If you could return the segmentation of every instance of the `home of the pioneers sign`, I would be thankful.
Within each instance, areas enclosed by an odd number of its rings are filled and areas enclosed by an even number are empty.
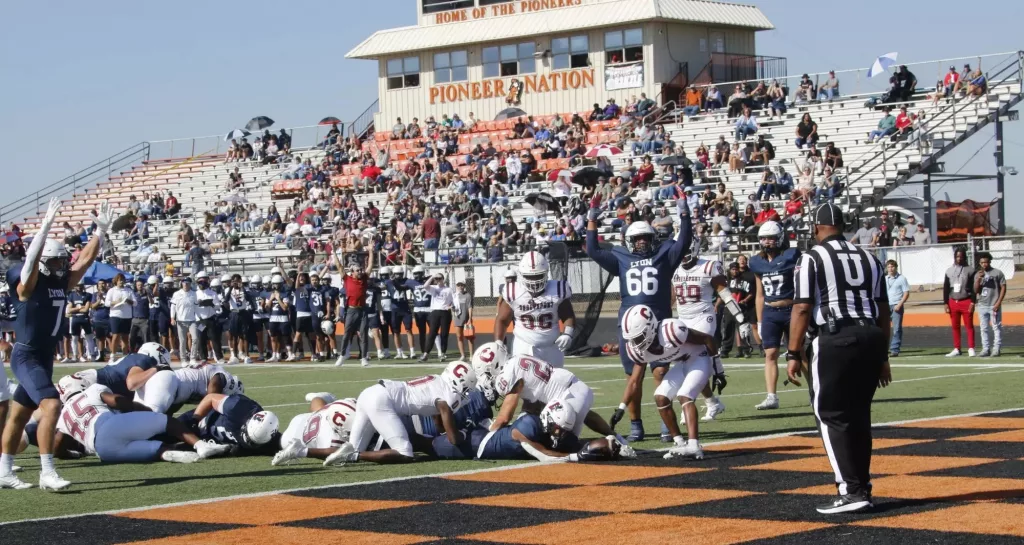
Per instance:
[[[512,15],[542,11],[567,7],[575,7],[581,5],[584,0],[522,0],[485,7],[480,7],[438,12],[434,18],[434,24],[442,24],[477,20],[492,17]]]
[[[508,99],[511,91],[516,90],[520,94],[542,93],[560,90],[579,89],[594,86],[595,78],[594,69],[576,69],[567,71],[560,71],[545,75],[523,75],[516,79],[490,79],[479,82],[471,82],[431,86],[429,91],[431,104],[504,97]],[[518,95],[512,100],[506,100],[511,103],[518,103]],[[516,83],[520,83],[518,89],[513,89]]]

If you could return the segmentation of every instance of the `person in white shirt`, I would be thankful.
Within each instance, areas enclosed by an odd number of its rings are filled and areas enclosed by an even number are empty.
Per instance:
[[[424,288],[431,297],[430,312],[428,319],[429,332],[425,351],[418,361],[425,362],[429,359],[429,347],[436,346],[440,361],[445,361],[452,318],[451,311],[454,305],[454,290],[444,285],[445,278],[443,272],[438,271],[424,284]]]
[[[195,293],[196,303],[196,318],[198,323],[199,339],[199,362],[202,363],[208,360],[207,344],[212,353],[214,362],[219,365],[222,353],[222,333],[220,324],[217,318],[218,309],[222,307],[221,296],[211,286],[209,275],[206,271],[201,271],[196,276],[197,289]]]
[[[176,327],[179,344],[180,359],[184,364],[188,354],[188,360],[194,364],[198,362],[199,356],[199,332],[196,311],[196,294],[192,289],[192,280],[186,277],[181,280],[181,287],[172,297],[170,305],[171,315],[171,325]],[[191,352],[189,352],[189,340],[191,336]]]
[[[104,304],[109,307],[110,311],[111,350],[110,361],[112,363],[129,352],[129,339],[132,317],[132,310],[135,300],[134,292],[125,285],[125,276],[120,273],[113,278],[113,286],[106,294]]]

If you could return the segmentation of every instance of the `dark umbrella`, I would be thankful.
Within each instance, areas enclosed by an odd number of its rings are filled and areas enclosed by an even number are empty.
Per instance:
[[[545,208],[553,212],[557,215],[560,215],[560,207],[558,203],[552,195],[545,193],[530,193],[525,199],[527,203],[535,207],[540,207]]]
[[[331,116],[330,117],[326,117],[321,120],[317,125],[327,125],[340,124],[341,120],[335,117]]]
[[[253,117],[246,125],[245,128],[251,131],[257,131],[262,130],[271,126],[274,124],[274,121],[268,117],[264,116]]]
[[[572,178],[572,182],[583,186],[589,186],[596,185],[598,178],[609,176],[608,172],[593,166],[585,166],[577,169],[575,171]]]
[[[524,110],[517,108],[508,108],[498,113],[495,118],[495,121],[498,121],[525,116],[529,115]]]

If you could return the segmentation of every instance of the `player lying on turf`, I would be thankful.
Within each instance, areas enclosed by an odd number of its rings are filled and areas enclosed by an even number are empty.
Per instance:
[[[593,403],[593,391],[570,371],[553,367],[546,362],[530,356],[516,355],[505,361],[504,346],[497,343],[488,343],[475,352],[473,358],[474,369],[488,364],[501,372],[494,377],[493,388],[498,396],[504,397],[499,414],[491,425],[490,430],[497,430],[511,422],[518,407],[520,397],[524,402],[523,412],[531,412],[534,407],[543,407],[556,400],[563,399],[582,417],[575,420],[573,432],[578,438],[584,425],[603,436],[614,435],[614,431],[600,415],[590,410]]]
[[[101,461],[113,463],[134,463],[159,461],[190,463],[224,453],[230,448],[202,440],[178,421],[167,415],[150,412],[134,403],[128,397],[115,394],[107,387],[100,384],[86,386],[84,381],[65,376],[58,385],[63,406],[57,426],[55,444],[58,452],[73,445],[64,441],[68,436],[81,444],[89,454],[96,454]],[[162,442],[151,438],[161,435],[168,435],[194,448],[194,452],[173,450]]]
[[[139,385],[135,385],[135,401],[150,408],[154,412],[174,414],[186,403],[199,403],[208,393],[233,394],[244,393],[244,386],[238,378],[225,370],[219,365],[202,364],[195,367],[189,367],[172,370],[159,370]]]
[[[470,390],[476,387],[477,377],[471,365],[457,360],[449,364],[440,375],[430,375],[406,382],[384,380],[364,390],[358,397],[356,413],[352,424],[350,441],[345,443],[325,460],[324,465],[342,464],[362,460],[385,464],[394,463],[406,463],[415,461],[413,445],[402,417],[424,416],[434,417],[438,429],[443,429],[451,444],[456,444],[459,438],[454,415],[466,402]],[[376,451],[368,451],[371,439],[376,432],[389,448]]]
[[[136,354],[130,354],[120,359],[116,363],[99,368],[80,371],[75,373],[71,376],[84,381],[86,385],[99,384],[105,386],[115,394],[131,398],[138,389],[157,373],[163,371],[170,372],[170,352],[159,343],[144,343]]]
[[[275,413],[266,410],[257,402],[241,394],[228,395],[212,393],[206,395],[194,409],[179,416],[179,420],[203,439],[222,445],[228,445],[230,454],[270,454],[276,451],[279,444],[279,420]]]
[[[542,410],[540,416],[524,413],[510,425],[493,431],[481,426],[473,428],[461,434],[458,442],[454,446],[444,436],[434,437],[431,442],[432,454],[440,459],[475,459],[498,460],[531,459],[542,461],[608,461],[637,457],[633,449],[613,436],[581,442],[573,432],[578,416],[570,404],[557,399]]]
[[[642,364],[665,364],[672,365],[656,389],[654,398],[657,409],[675,444],[665,457],[689,456],[699,459],[704,457],[698,440],[697,413],[694,401],[700,392],[707,384],[712,372],[711,351],[714,347],[714,340],[711,336],[687,328],[682,320],[670,319],[658,321],[652,309],[643,304],[628,308],[621,321],[621,331],[632,360]],[[634,390],[643,379],[646,365],[637,365],[627,383],[622,402],[612,417],[613,425],[621,419]],[[672,399],[678,395],[685,415],[689,441],[682,438],[672,405]]]
[[[274,457],[271,463],[276,466],[295,459],[309,457],[324,460],[339,449],[350,437],[351,427],[356,411],[356,399],[350,398],[339,400],[333,395],[327,392],[307,394],[306,399],[310,404],[310,412],[297,415],[290,422],[280,439],[281,449]]]

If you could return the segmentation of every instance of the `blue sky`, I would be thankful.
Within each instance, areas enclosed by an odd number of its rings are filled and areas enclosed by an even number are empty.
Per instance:
[[[371,61],[343,59],[346,52],[376,30],[415,23],[415,0],[261,2],[129,2],[114,0],[98,3],[64,2],[18,2],[7,4],[0,39],[0,127],[0,146],[7,160],[0,181],[1,203],[28,192],[27,188],[46,185],[140,141],[222,134],[257,115],[268,115],[284,127],[313,124],[328,114],[347,120],[356,117],[376,98],[376,64]],[[989,0],[984,9],[968,13],[940,3],[912,0],[828,4],[769,0],[756,2],[778,29],[757,34],[759,53],[787,57],[790,73],[866,67],[875,56],[894,50],[907,62],[1024,49],[1017,19],[1018,1]],[[962,172],[979,173],[991,169],[994,144],[981,145],[995,133],[990,127],[946,158],[947,171],[955,171],[977,152]],[[936,191],[937,197],[988,199],[994,195],[995,181],[948,185]],[[1019,122],[1006,125],[1006,162],[1024,171],[1024,129]],[[1007,179],[1008,210],[1019,210],[1024,204],[1024,175]],[[915,71],[922,84],[936,80],[934,69]]]

